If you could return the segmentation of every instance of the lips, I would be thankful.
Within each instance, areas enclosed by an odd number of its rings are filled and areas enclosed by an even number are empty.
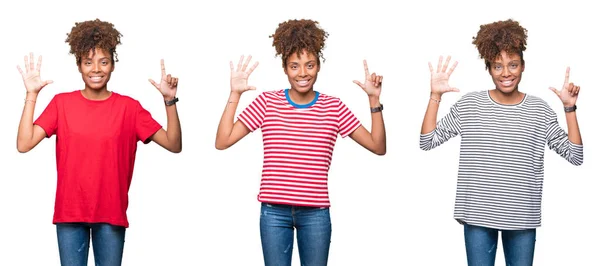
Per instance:
[[[103,78],[103,76],[92,76],[88,78],[91,80],[89,81],[96,82],[101,82]]]
[[[513,79],[509,80],[501,81],[500,84],[507,87],[512,85],[515,79]]]
[[[310,80],[297,80],[296,83],[300,86],[306,86],[308,85]]]

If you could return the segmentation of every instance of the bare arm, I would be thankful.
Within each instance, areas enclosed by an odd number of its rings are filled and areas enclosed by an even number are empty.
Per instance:
[[[383,119],[382,111],[372,113],[371,117],[372,121],[371,128],[371,132],[367,131],[363,126],[361,126],[349,135],[351,138],[363,147],[378,155],[384,155],[386,152],[386,140],[385,127]],[[367,61],[363,59],[363,65],[365,73],[365,83],[355,80],[353,82],[363,89],[368,95],[371,108],[381,107],[380,98],[383,76],[372,73],[369,72]]]
[[[571,82],[569,82],[570,76],[570,68],[567,66],[563,88],[559,91],[551,86],[550,88],[559,98],[565,107],[574,107],[578,98],[580,87],[575,85]],[[566,118],[568,130],[568,140],[575,144],[582,145],[582,140],[575,111],[566,113]]]
[[[371,125],[371,132],[367,131],[367,129],[363,126],[361,126],[349,135],[352,139],[365,148],[370,151],[378,155],[386,155],[386,136],[385,127],[383,119],[382,112],[371,113],[372,124]],[[370,106],[375,107],[381,105],[379,101],[379,97],[369,97]]]
[[[233,122],[237,106],[242,93],[248,90],[255,90],[256,88],[252,86],[248,86],[247,81],[250,75],[258,65],[258,61],[248,69],[247,68],[252,56],[249,56],[244,63],[244,56],[241,56],[235,71],[232,62],[230,62],[231,77],[230,82],[231,90],[229,98],[222,115],[218,127],[215,142],[215,149],[222,150],[229,148],[251,132],[241,121]]]
[[[174,104],[166,106],[167,118],[167,130],[161,129],[152,135],[150,139],[169,151],[175,153],[181,152],[182,148],[182,136],[180,123],[177,111],[176,105]],[[163,95],[165,101],[169,101],[175,99],[178,85],[178,78],[170,76],[171,74],[166,75],[164,60],[161,58],[161,79],[160,83],[157,83],[151,79],[149,79],[150,83]]]
[[[151,136],[151,140],[155,142],[162,147],[174,153],[179,153],[182,149],[182,139],[181,128],[176,106],[175,104],[170,106],[166,106],[167,118],[167,130],[161,129]]]
[[[51,83],[51,80],[45,81],[41,81],[40,72],[42,60],[42,56],[39,56],[37,67],[34,68],[34,64],[33,53],[30,53],[29,58],[26,55],[24,59],[25,63],[25,72],[18,65],[17,68],[22,76],[27,93],[26,95],[24,107],[18,129],[17,140],[17,150],[22,153],[28,152],[41,142],[42,138],[46,137],[46,132],[39,126],[33,124],[33,118],[37,97],[42,88]]]

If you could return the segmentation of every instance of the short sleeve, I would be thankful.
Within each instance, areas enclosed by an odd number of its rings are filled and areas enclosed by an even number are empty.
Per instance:
[[[262,126],[265,116],[267,103],[265,93],[261,93],[248,107],[246,107],[243,111],[238,117],[239,120],[252,132],[253,132]]]
[[[344,138],[349,135],[362,125],[360,122],[345,104],[340,100],[338,110],[338,131],[340,135]]]
[[[137,138],[145,144],[150,143],[150,137],[163,127],[151,116],[151,115],[148,111],[144,109],[138,101],[135,101],[136,105],[135,124],[135,129]]]
[[[57,96],[54,96],[53,98],[42,113],[36,120],[33,124],[39,126],[45,131],[47,139],[53,135],[56,134],[57,129],[58,125],[58,117]]]

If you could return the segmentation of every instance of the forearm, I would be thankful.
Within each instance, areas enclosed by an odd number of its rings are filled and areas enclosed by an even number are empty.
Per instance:
[[[217,133],[215,145],[217,149],[223,149],[228,147],[229,139],[232,133],[233,129],[235,112],[237,108],[241,95],[240,93],[231,92],[224,110],[221,117],[218,128]]]
[[[439,102],[441,99],[441,95],[437,94],[431,94],[427,108],[425,114],[422,124],[421,133],[422,134],[430,133],[431,132],[436,128],[437,116],[439,108]]]
[[[18,129],[17,144],[17,148],[19,152],[25,152],[29,151],[32,147],[33,131],[33,117],[38,94],[36,93],[27,93],[21,118]]]
[[[572,112],[567,112],[566,115],[567,124],[568,132],[568,137],[569,141],[575,144],[583,145],[582,144],[582,140],[576,114],[576,110]]]
[[[371,134],[372,140],[375,145],[375,149],[377,154],[381,154],[382,155],[386,153],[386,137],[385,126],[382,112],[374,112],[376,113],[371,113],[371,117],[372,121],[371,126]],[[369,103],[372,108],[377,107],[381,105],[378,97],[369,97]]]
[[[167,130],[166,130],[168,142],[172,152],[180,152],[182,149],[182,136],[180,122],[177,109],[176,104],[172,104],[174,105],[166,106],[167,120]]]

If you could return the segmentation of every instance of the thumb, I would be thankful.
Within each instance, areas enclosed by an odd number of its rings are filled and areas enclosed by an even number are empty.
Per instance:
[[[451,87],[449,91],[454,92],[459,92],[461,91],[457,88],[453,87],[452,88]]]
[[[159,85],[154,81],[152,79],[148,79],[150,83],[158,89],[159,89]]]
[[[558,97],[560,94],[557,89],[553,87],[549,87],[550,90],[554,92]]]
[[[48,81],[44,81],[42,84],[40,89],[45,87],[47,85],[53,83],[53,81],[51,80],[46,80]]]
[[[364,84],[359,81],[355,80],[353,80],[353,83],[357,84],[359,86],[364,89],[365,85],[364,87]]]
[[[256,90],[256,87],[254,86],[248,86],[247,89],[250,90]]]

